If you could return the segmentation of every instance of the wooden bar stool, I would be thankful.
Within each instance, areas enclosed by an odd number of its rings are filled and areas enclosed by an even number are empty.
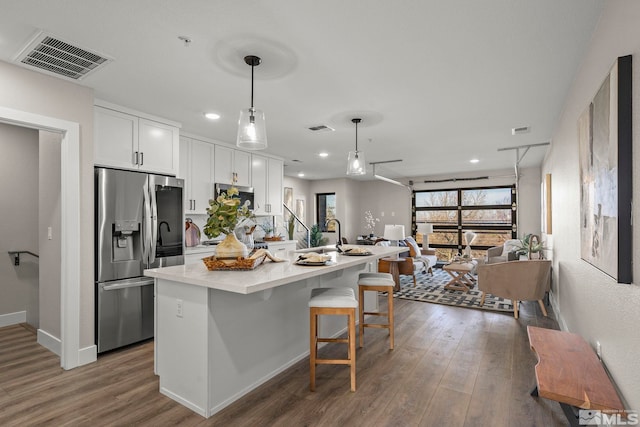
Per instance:
[[[315,374],[316,366],[320,364],[342,364],[350,366],[351,391],[356,391],[356,367],[355,363],[356,349],[355,343],[356,339],[356,332],[355,321],[358,302],[355,297],[354,291],[350,288],[313,288],[310,299],[308,303],[310,310],[310,390],[315,392]],[[346,315],[348,319],[348,338],[344,339],[336,338],[324,338],[318,337],[318,315]],[[319,359],[317,356],[318,342],[344,343],[348,343],[348,354],[347,359]]]
[[[394,346],[394,325],[393,302],[393,293],[395,282],[392,275],[388,273],[360,273],[358,278],[359,298],[359,324],[360,348],[364,345],[364,327],[375,328],[384,328],[389,329],[390,341],[390,349],[393,350]],[[387,292],[388,302],[388,312],[364,312],[364,295],[365,291]],[[364,315],[387,316],[387,324],[371,323],[364,323]]]

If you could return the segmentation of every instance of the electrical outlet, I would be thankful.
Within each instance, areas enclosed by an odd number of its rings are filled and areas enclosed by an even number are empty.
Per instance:
[[[602,359],[602,351],[601,344],[598,340],[596,343],[596,351],[597,355],[600,360]]]
[[[177,303],[176,310],[177,308],[176,315],[176,316],[182,318],[183,316],[183,300],[179,299],[177,299]]]
[[[395,212],[393,210],[391,213],[392,218],[393,217],[395,216]]]
[[[384,217],[385,215],[384,211],[381,212],[381,217]]]
[[[52,227],[48,227],[47,232],[47,236],[48,240],[52,240]]]

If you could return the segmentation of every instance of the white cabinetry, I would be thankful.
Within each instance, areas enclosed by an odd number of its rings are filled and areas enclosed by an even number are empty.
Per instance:
[[[179,145],[179,128],[175,125],[147,119],[128,113],[109,108],[94,105],[94,161],[96,165],[106,166],[172,175],[176,176],[178,169]]]
[[[254,189],[254,214],[259,215],[283,215],[283,163],[281,160],[252,154],[251,170],[252,180],[252,186]]]
[[[271,253],[277,257],[282,258],[287,256],[288,252],[296,250],[296,240],[286,240],[284,241],[271,241],[267,242],[268,249]]]
[[[178,176],[185,180],[185,201],[184,210],[186,214],[206,214],[206,209],[213,194],[213,183],[214,145],[194,139],[182,137],[180,139],[180,166]]]
[[[193,248],[187,248],[185,251],[184,260],[184,264],[186,265],[202,263],[202,258],[203,258],[215,255],[215,247],[201,248],[203,247],[195,247]]]
[[[236,150],[227,147],[215,145],[215,164],[214,169],[215,183],[232,184],[248,187],[251,185],[251,165],[250,167],[251,154],[246,152]]]

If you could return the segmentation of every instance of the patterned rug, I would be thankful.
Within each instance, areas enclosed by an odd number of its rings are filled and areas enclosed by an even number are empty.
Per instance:
[[[451,277],[447,272],[439,268],[433,268],[434,273],[433,278],[430,274],[416,273],[417,286],[413,288],[413,281],[411,276],[400,275],[401,289],[399,292],[394,292],[394,297],[410,300],[463,307],[496,311],[513,312],[513,305],[511,300],[498,297],[488,294],[485,299],[484,305],[480,307],[480,302],[482,294],[477,288],[477,285],[467,293],[444,289],[444,286],[450,281]]]

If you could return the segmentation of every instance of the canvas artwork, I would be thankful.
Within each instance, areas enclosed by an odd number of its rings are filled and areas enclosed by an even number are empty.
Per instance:
[[[580,172],[581,184],[580,217],[581,258],[622,283],[630,283],[631,277],[630,205],[631,201],[631,164],[626,160],[631,158],[630,117],[626,121],[626,113],[627,101],[630,114],[630,56],[618,60],[604,81],[588,107],[578,120],[578,132],[580,156]],[[627,76],[621,73],[629,71],[629,87],[625,87]],[[620,60],[628,58],[628,63],[621,64]]]

